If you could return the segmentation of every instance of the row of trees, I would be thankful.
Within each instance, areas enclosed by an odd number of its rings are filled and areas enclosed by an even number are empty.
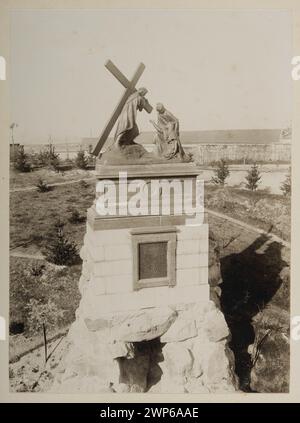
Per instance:
[[[216,168],[214,170],[215,175],[212,178],[212,182],[217,185],[224,187],[226,179],[230,176],[230,171],[228,165],[224,159],[221,159],[217,164]],[[261,178],[262,177],[257,164],[253,164],[251,168],[247,172],[245,179],[245,187],[252,191],[256,191],[259,185]],[[284,181],[281,185],[281,190],[285,196],[289,196],[291,193],[291,168]]]
[[[58,172],[62,166],[67,164],[71,167],[75,166],[81,169],[85,169],[94,162],[94,157],[91,157],[91,155],[87,155],[84,150],[79,150],[74,160],[74,161],[68,159],[64,161],[61,160],[58,153],[55,151],[55,147],[50,143],[46,148],[35,154],[29,154],[25,152],[23,145],[19,146],[16,152],[14,163],[14,168],[20,172],[28,172],[32,170],[36,167],[48,167],[52,168]]]

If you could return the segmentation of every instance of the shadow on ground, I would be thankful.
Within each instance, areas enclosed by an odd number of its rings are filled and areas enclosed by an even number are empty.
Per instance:
[[[281,250],[282,246],[276,242],[272,241],[265,235],[261,235],[250,245],[240,253],[236,254],[231,254],[221,259],[222,288],[221,301],[221,307],[232,335],[232,338],[230,346],[235,355],[236,372],[240,381],[240,389],[244,391],[251,391],[250,384],[250,374],[252,366],[251,357],[248,351],[248,346],[254,343],[255,335],[254,329],[251,323],[253,318],[269,303],[280,287],[283,282],[280,275],[281,270],[288,265],[282,258]]]

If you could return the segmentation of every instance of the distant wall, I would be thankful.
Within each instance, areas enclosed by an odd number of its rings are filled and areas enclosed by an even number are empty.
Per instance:
[[[196,161],[200,164],[206,164],[223,159],[230,161],[238,161],[245,162],[249,161],[266,162],[291,162],[291,144],[287,143],[275,143],[273,144],[201,144],[197,146],[193,145],[188,145],[184,146],[186,150],[192,152]]]
[[[277,142],[275,143],[248,144],[234,143],[203,143],[199,144],[193,143],[183,143],[183,146],[186,151],[193,153],[195,160],[200,164],[209,164],[222,158],[228,161],[234,161],[247,162],[247,160],[261,162],[282,162],[289,163],[291,160],[291,142]],[[54,144],[56,152],[59,153],[61,159],[70,158],[74,158],[79,150],[82,149],[87,152],[91,152],[97,140],[94,139],[94,145],[92,142],[80,143],[61,143]],[[47,145],[38,144],[34,145],[25,145],[25,152],[29,153],[38,152],[43,149],[47,148]],[[142,144],[148,151],[152,151],[155,144]],[[106,147],[111,144],[112,140],[108,140]]]

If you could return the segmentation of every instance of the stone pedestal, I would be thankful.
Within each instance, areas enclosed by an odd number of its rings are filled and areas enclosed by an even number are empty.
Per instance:
[[[208,225],[203,223],[203,209],[193,215],[177,214],[175,209],[184,198],[175,189],[170,192],[170,214],[163,215],[161,208],[165,192],[160,191],[158,197],[151,197],[149,188],[148,204],[141,215],[136,216],[120,214],[119,209],[121,202],[119,196],[115,200],[118,211],[113,215],[100,215],[97,211],[97,193],[95,203],[88,211],[87,228],[81,255],[83,263],[79,286],[82,298],[69,334],[70,347],[65,361],[66,365],[53,387],[54,392],[209,392],[234,391],[236,387],[233,356],[227,345],[229,331],[222,314],[209,299],[208,268]],[[109,181],[118,194],[137,179],[144,181],[148,190],[152,180],[169,181],[177,180],[183,189],[186,180],[193,187],[189,194],[195,204],[195,191],[199,171],[193,164],[135,165],[124,167],[98,165],[98,181]],[[150,213],[155,201],[159,207],[157,214]],[[119,173],[127,171],[127,178],[119,180]],[[134,193],[130,192],[126,200],[129,205]]]

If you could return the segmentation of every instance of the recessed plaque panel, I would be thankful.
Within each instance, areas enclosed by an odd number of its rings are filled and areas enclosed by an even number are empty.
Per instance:
[[[154,242],[150,243],[140,243],[138,247],[139,255],[139,279],[147,279],[167,277],[167,242]]]

